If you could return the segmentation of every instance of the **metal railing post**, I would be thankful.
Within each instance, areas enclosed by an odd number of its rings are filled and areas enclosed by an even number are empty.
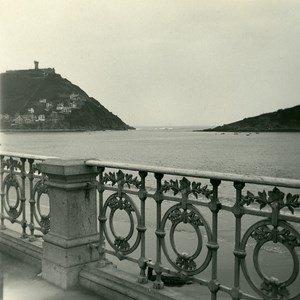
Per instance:
[[[1,214],[0,218],[1,218],[0,230],[2,230],[6,229],[5,225],[4,224],[4,200],[5,195],[4,186],[4,166],[3,164],[4,156],[0,156],[0,164],[1,162],[0,168],[0,172],[1,190]]]
[[[210,246],[210,248],[212,251],[212,261],[211,280],[209,284],[209,288],[211,292],[211,300],[213,300],[217,299],[217,293],[219,289],[220,284],[217,279],[217,271],[218,267],[217,263],[218,263],[217,251],[219,247],[218,242],[218,213],[221,208],[221,203],[219,202],[218,195],[218,187],[222,181],[218,180],[211,179],[210,181],[213,187],[213,193],[211,197],[211,201],[209,205],[209,207],[212,213],[212,242]]]
[[[141,202],[141,224],[137,228],[138,231],[141,232],[141,253],[139,261],[140,272],[140,276],[138,278],[138,282],[141,283],[146,283],[148,280],[146,274],[147,261],[146,257],[145,248],[145,241],[146,243],[145,236],[146,229],[145,222],[145,202],[147,198],[147,195],[145,185],[145,179],[147,175],[147,172],[139,172],[139,174],[141,178],[141,184],[139,192],[139,198]]]
[[[161,265],[162,243],[162,239],[165,235],[165,233],[161,227],[161,205],[163,200],[163,196],[161,191],[161,187],[162,187],[161,181],[164,175],[160,173],[155,173],[156,183],[156,192],[155,196],[156,206],[156,229],[155,233],[157,237],[156,242],[156,261],[154,265],[154,269],[156,273],[156,279],[153,284],[153,287],[157,289],[161,289],[165,286],[164,285],[161,279],[162,272]]]
[[[245,256],[243,252],[240,248],[241,240],[241,219],[244,213],[243,205],[241,204],[242,192],[243,187],[244,189],[245,183],[241,182],[234,182],[234,186],[236,190],[236,200],[235,204],[233,208],[233,212],[235,216],[235,247],[233,252],[235,257],[234,262],[234,285],[231,291],[231,293],[232,299],[236,300],[240,299],[240,277],[241,265],[241,261]]]
[[[26,213],[26,198],[25,194],[26,184],[25,179],[26,181],[26,175],[25,164],[26,160],[25,158],[21,158],[21,164],[22,162],[21,171],[21,181],[22,179],[21,194],[20,200],[21,202],[22,218],[21,222],[22,232],[21,238],[25,238],[27,237],[26,230],[27,226]]]
[[[99,266],[102,267],[106,265],[107,261],[105,251],[105,241],[104,228],[106,225],[106,221],[107,219],[105,215],[103,207],[104,207],[103,192],[104,194],[104,183],[102,182],[103,178],[103,174],[105,169],[104,167],[98,167],[99,177],[98,191],[99,197],[99,209],[98,213],[99,229],[99,246],[98,250],[99,254]]]

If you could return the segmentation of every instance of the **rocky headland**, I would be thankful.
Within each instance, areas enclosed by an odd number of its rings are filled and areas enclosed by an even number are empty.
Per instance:
[[[279,110],[274,112],[262,114],[254,117],[245,118],[245,119],[213,128],[201,130],[193,130],[196,131],[225,132],[300,132],[300,105],[289,108]]]
[[[58,74],[51,68],[39,69],[36,61],[35,69],[23,70],[16,70],[10,71],[0,74],[1,92],[1,105],[0,118],[1,130],[12,131],[55,131],[108,130],[126,130],[134,128],[123,122],[120,118],[109,111],[95,99],[89,96],[80,88]]]

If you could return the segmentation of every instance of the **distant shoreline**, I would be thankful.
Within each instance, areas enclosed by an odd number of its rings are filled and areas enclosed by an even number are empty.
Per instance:
[[[193,132],[213,132],[230,133],[255,133],[272,132],[279,132],[277,133],[284,132],[300,132],[300,129],[286,129],[268,130],[220,130],[206,129],[202,130],[198,129],[200,130],[193,130]]]
[[[98,129],[94,130],[86,129],[48,129],[43,130],[39,129],[40,130],[28,129],[22,129],[18,130],[14,129],[0,129],[0,132],[87,132],[106,131],[121,131],[136,130],[134,129]]]

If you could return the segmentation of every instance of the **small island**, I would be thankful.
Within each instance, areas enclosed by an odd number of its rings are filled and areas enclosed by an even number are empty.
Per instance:
[[[0,74],[1,90],[1,101],[0,124],[2,131],[74,131],[97,130],[126,130],[134,128],[123,122],[120,118],[109,111],[95,99],[87,95],[82,89],[56,73],[54,68],[39,68],[39,63],[35,60],[33,69],[23,70],[13,70]]]
[[[242,120],[213,128],[201,130],[192,130],[195,132],[245,132],[300,132],[300,105],[285,109],[281,109],[275,112],[268,113],[262,114],[258,116],[246,118]]]

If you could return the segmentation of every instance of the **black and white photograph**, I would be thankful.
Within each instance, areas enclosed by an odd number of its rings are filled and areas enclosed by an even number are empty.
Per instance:
[[[97,300],[194,300],[198,299],[223,300],[300,300],[300,108],[300,0],[294,0],[77,0],[0,0],[0,300]]]

